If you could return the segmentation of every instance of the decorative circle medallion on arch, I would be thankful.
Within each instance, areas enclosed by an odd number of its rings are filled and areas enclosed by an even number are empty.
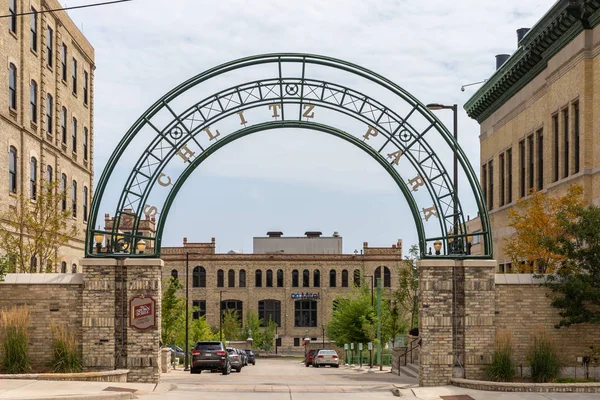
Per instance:
[[[160,257],[162,235],[170,208],[178,192],[192,172],[212,154],[231,142],[251,134],[267,130],[308,129],[327,133],[353,144],[367,153],[387,171],[403,193],[418,233],[421,257],[474,258],[492,258],[489,218],[475,173],[462,150],[443,124],[420,102],[405,90],[380,75],[351,63],[326,57],[306,54],[272,54],[249,57],[224,64],[202,73],[176,87],[150,107],[127,132],[113,153],[102,174],[92,204],[86,239],[86,257]],[[468,189],[458,197],[445,166],[451,164],[455,156],[460,166],[460,180]],[[462,204],[475,209],[480,215],[479,226],[468,232]],[[481,243],[478,255],[471,254],[471,240]],[[402,224],[395,214],[381,224]],[[100,211],[106,212],[102,227],[98,218]]]

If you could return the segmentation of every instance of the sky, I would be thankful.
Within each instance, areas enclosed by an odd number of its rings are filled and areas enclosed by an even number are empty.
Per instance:
[[[466,0],[396,1],[332,0],[272,1],[135,0],[120,4],[69,11],[70,16],[95,48],[94,115],[94,157],[96,182],[118,142],[142,113],[158,99],[178,84],[210,68],[229,61],[256,54],[286,52],[321,54],[358,64],[390,79],[424,103],[459,104],[459,142],[478,174],[479,168],[479,124],[467,116],[462,106],[480,85],[472,85],[461,91],[461,86],[489,78],[495,70],[495,54],[512,54],[517,46],[516,29],[533,26],[555,1],[548,0]],[[252,253],[252,237],[265,235],[267,231],[282,231],[285,236],[301,236],[307,231],[321,231],[327,237],[338,231],[344,242],[344,252],[351,253],[368,242],[370,246],[390,246],[401,238],[405,249],[418,242],[415,226],[404,196],[388,174],[371,158],[357,148],[341,140],[318,132],[301,130],[283,133],[275,130],[249,136],[226,146],[197,168],[178,195],[169,215],[163,238],[163,246],[179,246],[185,236],[192,242],[206,242],[215,236],[218,252],[237,251]],[[452,111],[440,110],[435,115],[451,129]],[[474,217],[477,211],[474,203],[465,202],[465,214]],[[69,6],[94,3],[94,1],[68,1]],[[468,196],[466,185],[461,185],[460,196]],[[112,209],[101,209],[99,214],[114,213]]]

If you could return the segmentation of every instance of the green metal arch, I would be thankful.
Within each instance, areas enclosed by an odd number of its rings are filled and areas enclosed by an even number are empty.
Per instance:
[[[481,218],[482,232],[485,258],[490,258],[492,254],[492,247],[491,234],[489,227],[489,219],[478,180],[470,164],[461,148],[444,126],[424,105],[402,88],[385,78],[369,70],[348,62],[318,55],[285,53],[279,54],[260,55],[241,59],[220,65],[196,76],[176,87],[151,106],[134,124],[124,136],[111,156],[102,174],[92,203],[86,236],[86,256],[101,256],[93,253],[93,236],[95,232],[102,233],[108,233],[95,230],[101,200],[104,195],[108,181],[113,173],[118,161],[137,134],[146,124],[150,124],[150,119],[165,107],[174,113],[169,107],[168,103],[195,86],[203,82],[227,72],[255,65],[274,63],[279,63],[280,79],[282,62],[291,63],[302,63],[303,75],[305,66],[309,64],[325,66],[348,72],[376,83],[402,99],[413,107],[420,114],[430,121],[448,145],[452,148],[466,175],[478,208]],[[436,238],[425,238],[421,228],[419,232],[419,239],[422,255],[426,255],[426,240],[442,239],[445,246],[448,241],[447,233],[442,229],[443,236]],[[410,193],[403,191],[408,203],[414,202]],[[114,240],[118,227],[118,221],[110,234]],[[419,215],[417,210],[410,208],[414,216]],[[161,235],[164,224],[160,224],[159,228]],[[136,257],[143,256],[138,254],[129,254]],[[162,238],[157,234],[157,242]],[[460,210],[461,220],[465,221]],[[422,226],[422,222],[418,222],[417,226]],[[139,235],[132,239],[141,239]],[[463,225],[460,232],[465,232]],[[292,121],[284,121],[288,124]]]
[[[221,148],[234,141],[244,137],[258,132],[276,129],[289,128],[300,128],[313,130],[327,133],[344,140],[356,146],[371,156],[389,173],[404,195],[414,218],[420,242],[424,236],[424,231],[422,220],[415,217],[419,215],[418,208],[406,184],[395,169],[377,152],[363,142],[357,139],[353,136],[339,129],[323,124],[311,122],[293,121],[272,121],[249,126],[232,133],[216,143],[192,161],[178,178],[170,191],[166,200],[157,225],[158,229],[156,233],[157,241],[157,245],[160,249],[163,231],[171,207],[177,195],[189,177],[199,165],[211,155]],[[426,243],[422,242],[419,247],[424,247]]]

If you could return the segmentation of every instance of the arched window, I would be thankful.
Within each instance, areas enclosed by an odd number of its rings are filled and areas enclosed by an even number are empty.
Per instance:
[[[271,269],[268,269],[266,272],[266,287],[273,287],[273,273]]]
[[[304,269],[306,270],[303,270],[303,287],[309,287],[310,273],[308,269]]]
[[[62,143],[66,146],[67,140],[67,111],[66,107],[63,106],[61,110],[61,139]]]
[[[361,272],[359,269],[355,269],[353,273],[353,282],[355,287],[360,287],[361,285]]]
[[[278,269],[277,272],[277,287],[283,287],[284,285],[284,274],[282,269]]]
[[[47,165],[46,172],[46,183],[48,186],[48,190],[51,190],[50,184],[51,185],[53,181],[53,169],[51,165]]]
[[[336,285],[337,275],[336,270],[332,269],[329,273],[329,278],[330,282],[329,283],[329,287],[334,287],[335,289]]]
[[[67,271],[67,263],[64,261],[62,261],[61,264],[61,273],[66,273]]]
[[[87,222],[88,216],[88,188],[85,186],[84,185],[83,192],[83,221],[86,222]]]
[[[30,164],[30,197],[32,200],[36,200],[37,196],[37,161],[35,157],[31,157]]]
[[[9,153],[9,191],[12,193],[17,193],[17,151],[15,147],[11,146]]]
[[[239,272],[239,284],[238,286],[242,288],[245,287],[246,287],[246,271],[243,269],[242,268]]]
[[[224,287],[224,271],[221,269],[220,268],[217,272],[217,287],[221,288]]]
[[[380,279],[382,278],[382,274],[381,271],[382,267],[377,267],[374,274],[374,286],[377,287],[378,287],[378,279]]]
[[[292,287],[298,287],[299,285],[299,274],[298,270],[293,270],[292,273]]]
[[[172,269],[171,272],[171,277],[175,279],[176,280],[178,280],[178,273],[177,269]]]
[[[67,207],[67,196],[66,192],[67,184],[67,178],[66,174],[63,173],[61,176],[61,205],[62,211],[66,211]]]
[[[16,66],[12,63],[10,63],[9,68],[9,108],[16,110],[17,106],[17,70]]]
[[[46,102],[46,130],[48,134],[52,135],[53,131],[53,99],[52,95],[48,93],[47,95]]]
[[[313,272],[313,287],[320,287],[320,271],[316,269]]]
[[[76,218],[77,216],[77,183],[74,179],[73,181],[72,184],[72,212],[73,218]]]
[[[342,272],[342,282],[341,287],[348,287],[348,272],[345,268]]]
[[[390,270],[388,267],[384,267],[384,274],[383,283],[383,287],[387,287],[387,288],[391,287],[391,275]]]
[[[73,263],[72,266],[72,273],[76,273],[77,271],[77,264]]]
[[[261,326],[264,327],[268,326],[269,321],[274,321],[280,328],[281,314],[281,304],[279,300],[262,300],[258,302],[258,315],[262,322]]]
[[[262,287],[262,270],[259,269],[255,271],[255,287]]]
[[[37,123],[37,84],[35,80],[32,80],[30,84],[30,118],[33,123]]]
[[[297,300],[294,304],[295,308],[294,313],[294,327],[317,327],[317,302],[313,300]]]
[[[232,288],[235,287],[235,272],[233,269],[229,269],[228,272],[228,287]]]
[[[193,274],[192,286],[195,287],[206,287],[206,271],[204,267],[200,266],[196,266],[193,270]]]
[[[37,269],[37,259],[35,256],[31,256],[30,261],[30,272],[38,272]]]

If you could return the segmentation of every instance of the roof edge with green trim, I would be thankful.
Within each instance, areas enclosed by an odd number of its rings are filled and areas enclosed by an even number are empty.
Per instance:
[[[465,104],[464,108],[469,116],[481,123],[532,80],[547,66],[548,60],[564,47],[585,29],[594,27],[600,23],[600,0],[559,0],[552,7],[531,29],[519,43],[519,47],[511,56],[485,83]]]

